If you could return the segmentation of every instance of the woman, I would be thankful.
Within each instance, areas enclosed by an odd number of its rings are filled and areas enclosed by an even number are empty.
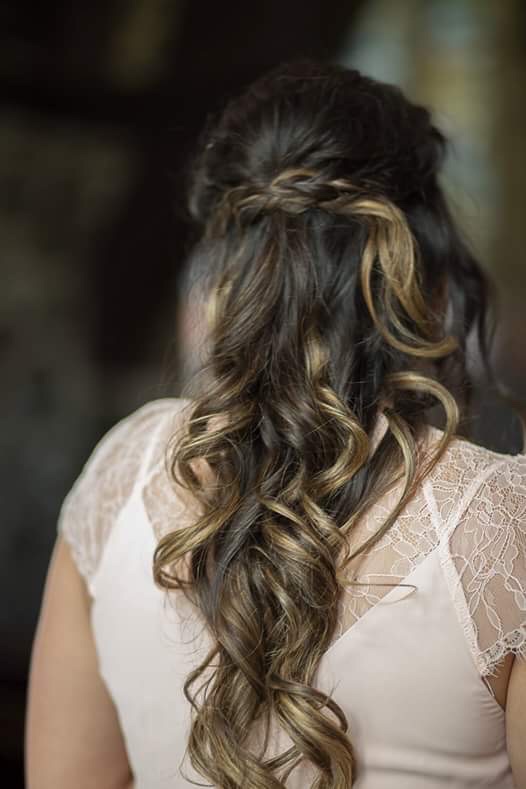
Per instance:
[[[486,360],[487,281],[456,229],[437,181],[447,144],[425,108],[410,103],[397,89],[341,67],[301,60],[277,66],[229,104],[204,130],[192,168],[188,206],[200,232],[188,260],[208,315],[204,361],[190,397],[155,399],[122,420],[102,438],[64,502],[33,650],[27,721],[28,788],[166,789],[191,786],[371,788],[526,787],[526,457],[499,454],[463,439],[455,432],[469,405],[465,339],[473,329]]]

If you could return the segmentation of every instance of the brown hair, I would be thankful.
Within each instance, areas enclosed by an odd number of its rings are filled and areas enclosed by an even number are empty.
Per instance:
[[[451,220],[437,178],[446,140],[432,124],[427,110],[408,101],[399,90],[342,67],[303,60],[280,65],[227,104],[220,116],[205,126],[190,171],[189,211],[200,232],[188,260],[210,308],[207,349],[184,433],[171,448],[170,473],[199,503],[199,518],[159,540],[154,559],[154,578],[163,589],[181,589],[198,608],[213,638],[214,647],[185,682],[185,693],[195,709],[187,748],[193,767],[217,787],[278,788],[301,759],[307,759],[317,770],[316,789],[345,789],[357,774],[346,718],[336,701],[315,688],[316,669],[335,632],[342,593],[352,582],[345,578],[346,563],[381,539],[446,448],[468,403],[453,392],[469,392],[465,361],[466,334],[475,326],[486,361],[484,322],[488,283]],[[361,515],[397,480],[405,480],[400,500],[378,532],[351,552],[349,537]],[[267,727],[273,715],[295,743],[290,751],[269,761],[249,748],[249,734],[258,721]],[[443,435],[428,463],[417,467],[417,445],[433,405],[440,403],[446,420]],[[382,407],[389,427],[375,452],[370,454],[371,435]],[[212,667],[201,702],[189,688]],[[175,572],[184,557],[189,557],[187,580]],[[198,471],[204,464],[209,473],[206,481]]]

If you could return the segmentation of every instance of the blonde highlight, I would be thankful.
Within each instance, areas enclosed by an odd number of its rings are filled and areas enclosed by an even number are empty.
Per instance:
[[[194,502],[196,517],[191,524],[164,535],[156,547],[152,569],[156,583],[166,591],[184,592],[204,621],[214,644],[185,681],[184,692],[193,712],[187,752],[193,767],[212,784],[224,788],[281,789],[292,771],[302,763],[314,767],[313,789],[348,789],[360,774],[346,715],[334,698],[315,687],[318,668],[333,640],[345,590],[363,584],[346,576],[351,561],[374,546],[389,529],[443,455],[459,427],[462,411],[453,389],[455,365],[464,370],[464,343],[445,329],[443,314],[431,307],[431,242],[410,212],[425,178],[398,204],[380,175],[412,161],[409,154],[368,172],[366,165],[352,178],[342,152],[350,136],[339,104],[326,128],[339,128],[340,138],[322,146],[312,130],[341,94],[328,88],[317,96],[317,83],[306,81],[304,151],[287,151],[287,166],[278,168],[265,146],[257,157],[251,132],[245,145],[238,106],[226,110],[199,162],[190,204],[204,231],[194,258],[213,270],[207,291],[208,349],[202,377],[183,428],[167,449],[167,470],[175,486]],[[437,256],[436,269],[456,258],[475,282],[479,271],[456,237],[433,181],[429,201],[452,239]],[[360,545],[352,538],[363,515],[400,480],[400,497],[381,526]],[[398,178],[402,189],[427,157],[434,162],[441,137],[428,129],[428,118],[417,109],[406,133],[421,129],[420,159]],[[444,431],[433,451],[426,450],[427,411],[437,405],[444,414]],[[266,758],[273,723],[285,731],[293,744],[285,752]],[[245,97],[248,107],[286,88],[270,79]],[[348,86],[339,69],[326,67],[327,85]],[[265,130],[274,129],[275,114],[261,101]],[[376,448],[371,439],[382,414],[387,428]],[[369,81],[368,90],[382,97],[393,89]],[[287,88],[296,102],[298,81],[293,78]],[[396,140],[403,135],[396,116]],[[406,115],[406,102],[395,94]],[[355,85],[349,77],[349,96]]]
[[[382,527],[351,555],[347,538],[358,519],[382,493],[364,499],[348,522],[337,525],[318,502],[340,490],[367,461],[370,440],[359,420],[322,377],[329,357],[320,337],[312,330],[306,339],[304,368],[319,410],[318,436],[329,420],[346,439],[333,464],[308,478],[301,467],[276,499],[261,492],[266,475],[276,472],[270,456],[261,467],[261,479],[252,491],[265,514],[261,521],[262,546],[254,547],[254,554],[266,562],[265,581],[282,607],[282,619],[259,626],[257,609],[247,608],[242,566],[225,580],[220,615],[213,624],[220,663],[208,698],[198,710],[188,748],[194,765],[219,785],[242,786],[246,776],[239,769],[240,760],[250,767],[252,787],[284,786],[272,776],[273,768],[242,749],[244,734],[264,704],[268,714],[274,712],[295,743],[288,758],[292,769],[305,757],[319,766],[322,773],[317,785],[321,789],[342,789],[351,785],[353,778],[353,753],[343,712],[337,704],[312,688],[316,670],[336,623],[334,613],[345,587],[362,584],[345,578],[346,563],[376,543],[397,518],[422,478],[415,466],[416,445],[409,426],[390,409],[384,411],[403,460],[404,489],[400,500]],[[362,257],[362,281],[367,305],[377,328],[387,342],[411,355],[436,358],[457,346],[447,338],[431,344],[415,271],[415,254],[411,236],[400,212],[386,200],[351,200],[344,207],[367,219],[371,234]],[[198,400],[188,423],[188,432],[177,446],[171,469],[175,480],[189,489],[208,510],[196,524],[163,537],[156,549],[153,575],[160,586],[172,589],[182,588],[167,569],[189,552],[205,549],[244,502],[234,479],[220,480],[221,491],[215,502],[202,498],[202,484],[191,469],[191,463],[201,458],[218,471],[230,444],[229,435],[253,421],[256,403],[244,403],[236,412],[207,414]],[[386,377],[386,392],[391,399],[397,389],[425,392],[436,398],[446,411],[447,427],[440,445],[425,473],[438,461],[458,425],[458,408],[452,395],[436,381],[411,370]],[[313,600],[296,601],[288,591],[288,581],[311,572],[320,574],[320,557],[331,570],[326,599],[316,602],[326,624],[317,634],[318,648],[306,647],[306,613],[313,610]],[[381,261],[390,316],[397,327],[412,343],[400,341],[379,322],[369,287],[372,259]],[[422,336],[406,331],[397,317],[397,309],[420,321]],[[202,424],[228,416],[228,426],[203,434]],[[187,682],[187,689],[210,664],[210,654]],[[234,632],[246,649],[236,648],[226,634]],[[322,712],[325,706],[336,716],[337,724]],[[216,304],[215,323],[222,320],[220,305]],[[242,388],[231,387],[229,395],[238,397]],[[287,572],[275,569],[276,555]],[[299,534],[312,550],[306,550],[299,541]],[[227,704],[227,697],[235,697],[236,704]],[[228,717],[228,729],[219,724]],[[341,559],[342,548],[348,555]]]

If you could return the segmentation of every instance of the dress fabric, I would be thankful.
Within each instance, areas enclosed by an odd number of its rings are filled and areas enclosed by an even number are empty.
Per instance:
[[[503,455],[455,436],[439,461],[388,532],[357,564],[353,577],[365,585],[349,587],[341,607],[338,630],[318,669],[316,685],[334,698],[346,714],[356,762],[355,789],[465,789],[469,787],[507,789],[515,786],[506,749],[505,714],[486,681],[509,652],[526,660],[526,455]],[[101,674],[117,710],[137,789],[180,789],[208,783],[193,767],[185,753],[192,711],[182,687],[189,672],[200,663],[213,642],[197,612],[180,592],[167,593],[153,584],[152,554],[161,535],[191,522],[192,510],[168,476],[165,460],[167,441],[182,428],[191,401],[181,398],[152,400],[122,419],[97,443],[62,505],[57,523],[92,596],[91,618]],[[356,544],[379,527],[396,502],[401,490],[395,486],[357,525]],[[304,762],[290,773],[285,785],[298,789],[309,787],[317,773]],[[293,741],[275,724],[266,758],[289,749]],[[439,440],[442,431],[429,425],[421,457]],[[372,439],[377,443],[387,425],[382,414]]]

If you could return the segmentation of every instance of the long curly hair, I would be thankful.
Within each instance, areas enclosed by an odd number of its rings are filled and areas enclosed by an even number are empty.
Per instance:
[[[184,693],[194,708],[187,752],[196,771],[222,789],[278,789],[302,759],[315,766],[315,789],[348,789],[358,774],[345,714],[333,698],[315,688],[316,670],[335,633],[342,593],[355,583],[344,575],[347,564],[386,533],[469,413],[470,384],[466,361],[466,340],[473,329],[488,376],[488,318],[493,288],[454,223],[438,178],[448,145],[426,108],[410,102],[399,89],[343,67],[303,58],[278,65],[207,119],[188,171],[188,212],[197,232],[186,260],[207,306],[206,352],[193,383],[191,410],[183,433],[167,453],[170,476],[200,504],[196,522],[165,534],[156,547],[153,570],[156,583],[166,590],[182,590],[201,613],[214,644],[202,663],[186,678]],[[401,498],[381,528],[361,546],[353,543],[353,529],[364,512],[398,480],[404,480]],[[249,733],[258,721],[268,727],[272,716],[295,745],[271,760],[249,748]],[[418,442],[437,407],[443,419],[441,438],[426,464],[417,464]],[[389,427],[373,453],[371,436],[381,412]],[[202,701],[189,689],[212,667]],[[188,577],[176,574],[186,555]]]

